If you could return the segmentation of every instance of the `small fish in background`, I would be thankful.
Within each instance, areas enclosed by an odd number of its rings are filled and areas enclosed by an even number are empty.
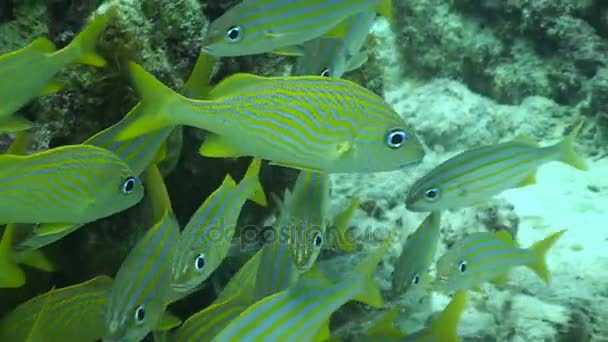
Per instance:
[[[137,116],[141,106],[137,104],[122,120],[86,140],[82,144],[99,146],[115,153],[132,168],[134,175],[139,177],[152,162],[163,162],[167,153],[167,139],[172,132],[180,127],[169,127],[125,141],[119,141],[115,138],[121,131],[126,126]],[[80,228],[83,224],[76,225],[67,223],[65,224],[42,224],[33,229],[28,236],[14,245],[14,250],[20,255],[30,255],[43,247],[59,240]],[[215,64],[215,59],[205,54],[200,54],[189,78],[182,90],[183,93],[194,98],[204,98],[210,88],[208,83]]]
[[[296,266],[302,272],[310,269],[316,260],[323,246],[326,232],[328,211],[330,203],[329,192],[329,174],[303,171],[296,180],[292,193],[286,190],[283,203],[279,205],[281,211],[276,226],[278,237],[281,243],[286,243],[291,253]]]
[[[295,54],[300,55],[293,70],[293,75],[317,75],[329,77],[341,77],[346,72],[357,69],[367,61],[367,54],[360,51],[363,45],[376,16],[374,12],[361,12],[346,19],[331,30],[334,34],[330,37],[322,36],[304,43]]]
[[[361,338],[356,339],[357,342],[376,341],[390,342],[394,341],[405,342],[427,342],[431,341],[442,342],[458,342],[460,339],[457,332],[459,323],[467,304],[467,296],[465,291],[458,291],[443,311],[426,327],[413,333],[409,334],[394,327],[394,322],[399,312],[397,308],[391,310],[382,315],[380,319],[369,328]]]
[[[269,160],[270,164],[317,172],[365,173],[403,169],[418,164],[425,154],[420,141],[397,113],[380,97],[365,88],[346,80],[316,76],[280,77],[263,77],[247,74],[238,74],[228,77],[211,90],[208,96],[209,101],[198,101],[183,97],[164,85],[137,65],[132,63],[131,70],[135,84],[142,97],[143,110],[140,117],[122,131],[118,139],[125,140],[171,125],[187,125],[210,131],[198,152],[207,157],[234,157],[249,156]]]
[[[522,266],[528,267],[546,283],[550,283],[551,276],[546,263],[546,255],[550,249],[565,232],[564,230],[552,234],[528,248],[520,248],[512,238],[508,231],[502,230],[497,232],[480,232],[472,234],[449,249],[437,262],[437,281],[433,286],[441,290],[447,291],[478,288],[482,283],[493,281],[500,285],[505,284],[507,275],[511,268]]]
[[[304,273],[294,285],[285,290],[260,300],[252,305],[224,328],[212,341],[302,341],[325,340],[330,338],[327,324],[332,313],[351,300],[359,301],[378,308],[384,304],[379,290],[373,279],[373,273],[389,247],[387,243],[372,251],[345,277],[334,283],[316,268]]]
[[[406,198],[406,206],[408,210],[418,212],[443,210],[463,208],[483,203],[491,197],[509,189],[530,185],[536,183],[535,177],[538,167],[548,162],[559,161],[569,165],[579,170],[586,170],[587,166],[585,160],[577,154],[574,148],[575,139],[582,126],[582,122],[560,142],[554,145],[546,147],[541,147],[530,137],[519,137],[512,141],[495,145],[480,147],[459,154],[442,163],[413,184]]]
[[[428,269],[434,260],[438,246],[440,235],[440,226],[441,216],[440,212],[431,212],[423,221],[417,229],[407,240],[403,245],[400,255],[395,263],[392,278],[392,288],[393,296],[398,296],[407,291],[410,287],[421,285],[427,273]]]
[[[0,155],[0,181],[3,185],[1,189],[0,223],[88,223],[124,210],[138,203],[143,196],[144,190],[141,183],[127,164],[115,154],[105,149],[88,145],[68,145],[25,156],[8,154]]]
[[[171,273],[170,267],[179,234],[179,226],[170,211],[165,211],[160,221],[151,228],[133,248],[124,261],[117,273],[110,294],[105,316],[105,326],[104,340],[115,341],[138,341],[144,338],[160,321],[166,308],[166,300],[169,290]]]
[[[54,289],[46,293],[37,296],[20,305],[0,320],[0,341],[27,341],[29,336],[43,335],[44,339],[30,339],[30,341],[98,341],[103,335],[103,319],[109,293],[113,282],[111,277],[101,275],[81,283],[58,289]]]
[[[267,205],[265,194],[259,181],[259,173],[262,162],[258,159],[253,159],[242,181],[237,185],[230,175],[226,176],[222,184],[208,197],[194,214],[180,235],[174,261],[172,259],[171,302],[179,299],[197,290],[200,286],[221,263],[227,255],[236,228],[236,224],[242,208],[248,198],[256,203],[263,206]]]
[[[203,50],[210,55],[221,57],[228,56],[240,56],[265,53],[300,44],[325,34],[346,18],[362,12],[379,13],[390,21],[392,8],[391,0],[313,0],[296,2],[289,0],[245,0],[229,9],[225,13],[210,24],[208,33],[203,43]]]
[[[107,22],[107,16],[97,16],[89,24],[71,43],[61,50],[57,50],[52,42],[45,38],[38,38],[24,48],[0,56],[0,131],[8,132],[24,130],[31,127],[33,123],[22,117],[12,115],[19,109],[35,97],[53,93],[60,90],[61,86],[52,80],[55,75],[65,67],[74,63],[79,63],[99,67],[105,66],[106,61],[96,53],[95,46],[97,38],[103,31]]]

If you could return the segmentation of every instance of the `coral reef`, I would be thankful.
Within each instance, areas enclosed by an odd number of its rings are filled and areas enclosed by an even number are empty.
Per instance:
[[[607,62],[608,42],[608,7],[605,2],[588,0],[578,1],[506,1],[484,0],[415,0],[411,1],[395,1],[395,12],[403,14],[396,17],[400,31],[397,35],[398,44],[404,65],[403,70],[407,76],[425,80],[442,77],[458,80],[474,91],[504,104],[519,104],[528,96],[541,96],[551,99],[561,105],[579,107],[580,113],[593,118],[606,112],[605,101],[601,101],[604,86],[602,81]],[[599,130],[605,131],[606,123],[602,121]]]

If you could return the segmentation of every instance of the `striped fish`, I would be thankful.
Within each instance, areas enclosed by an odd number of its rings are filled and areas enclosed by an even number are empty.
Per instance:
[[[204,51],[215,56],[240,56],[264,53],[290,46],[297,45],[318,37],[328,32],[333,27],[348,17],[363,12],[379,12],[390,21],[391,15],[391,0],[310,0],[304,1],[282,0],[245,0],[226,11],[223,15],[210,24],[208,33],[203,43]]]
[[[328,174],[303,171],[299,175],[293,189],[293,193],[286,192],[284,202],[281,209],[281,213],[277,222],[277,229],[280,240],[288,245],[293,257],[293,261],[300,271],[308,270],[315,262],[323,246],[326,231],[329,202],[329,179]]]
[[[215,303],[191,316],[173,333],[169,339],[170,342],[208,342],[231,321],[246,309],[251,304],[249,299],[244,300],[242,296],[238,296],[219,303]]]
[[[32,126],[31,122],[21,117],[11,115],[37,96],[49,94],[58,91],[61,87],[58,83],[51,81],[56,74],[68,65],[75,63],[80,63],[98,67],[106,65],[106,61],[95,52],[95,45],[97,38],[105,28],[107,18],[103,16],[97,16],[71,43],[64,48],[57,51],[53,43],[45,38],[39,38],[24,48],[0,56],[0,131],[17,131],[24,130]]]
[[[278,241],[264,245],[256,276],[254,294],[254,302],[284,290],[288,288],[297,281],[299,274],[289,249],[287,245]]]
[[[288,289],[265,298],[257,302],[242,313],[222,330],[212,341],[218,342],[222,341],[311,341],[317,337],[323,340],[330,336],[319,335],[319,331],[326,325],[332,313],[350,300],[357,300],[379,308],[384,304],[379,290],[372,277],[376,267],[388,248],[387,243],[366,257],[346,278],[333,283],[323,275],[315,268],[304,274],[296,284]]]
[[[138,203],[143,196],[143,186],[128,165],[112,152],[98,147],[86,145],[69,145],[26,156],[4,154],[0,156],[0,181],[3,185],[0,190],[2,201],[0,205],[0,223],[86,223],[108,216],[126,209]]]
[[[104,339],[112,341],[138,341],[144,338],[159,322],[166,308],[166,300],[169,290],[171,275],[170,267],[179,234],[179,226],[170,210],[166,210],[161,220],[152,227],[133,248],[124,261],[117,273],[110,293],[104,321]]]
[[[142,103],[147,107],[135,123],[122,131],[119,139],[127,139],[171,125],[185,125],[197,127],[211,132],[200,149],[201,155],[209,157],[229,157],[250,156],[269,160],[274,164],[305,170],[323,172],[374,172],[401,169],[419,163],[425,154],[414,133],[383,99],[368,90],[349,81],[338,79],[329,79],[319,76],[281,77],[266,78],[247,74],[238,74],[227,78],[209,92],[210,101],[197,101],[180,96],[162,84],[136,64],[131,64],[131,70],[137,87],[142,95]]]
[[[266,198],[258,178],[261,165],[261,160],[253,159],[242,181],[237,185],[229,175],[226,176],[221,186],[209,196],[194,214],[180,235],[176,254],[172,264],[171,299],[177,300],[199,288],[202,283],[221,263],[227,255],[236,227],[237,220],[243,205],[248,198],[261,205],[266,206]]]
[[[100,339],[103,333],[103,318],[109,292],[112,285],[112,278],[105,276],[99,276],[85,282],[60,289],[56,289],[35,297],[20,305],[14,310],[0,320],[0,341],[25,341],[32,330],[34,325],[45,337],[44,341],[89,341],[93,342]]]
[[[139,103],[120,121],[86,140],[83,144],[99,146],[115,153],[130,166],[135,175],[139,176],[155,159],[163,159],[165,143],[170,134],[181,127],[169,127],[122,142],[117,139],[118,134],[136,118],[141,108]],[[25,239],[21,241],[14,247],[16,251],[23,252],[33,251],[57,241],[83,226],[84,225],[60,224],[43,224],[38,227]],[[214,59],[204,54],[200,54],[192,72],[182,91],[186,95],[195,98],[203,98],[207,93],[209,89],[208,81],[215,65]]]
[[[371,12],[362,12],[348,18],[331,31],[338,31],[337,37],[327,37],[323,36],[309,41],[302,44],[301,51],[301,57],[299,57],[293,71],[293,75],[318,75],[330,77],[341,77],[344,73],[358,68],[367,61],[367,54],[360,51],[372,25],[374,23],[375,13]]]
[[[496,233],[492,232],[484,232],[474,233],[456,244],[437,261],[437,275],[438,281],[436,285],[441,289],[447,291],[476,288],[481,284],[488,281],[494,281],[500,284],[506,283],[506,275],[512,267],[525,266],[532,270],[546,283],[550,282],[550,274],[546,262],[546,255],[549,250],[565,232],[564,230],[551,234],[529,248],[520,248],[505,229]]]
[[[218,295],[213,304],[218,304],[226,301],[239,294],[244,288],[250,292],[253,293],[259,266],[262,258],[263,248],[262,248],[246,262],[230,280]]]
[[[390,342],[456,342],[460,341],[458,334],[458,326],[462,315],[466,307],[467,297],[466,292],[462,291],[458,291],[443,311],[426,327],[409,335],[395,328],[393,322],[399,312],[397,308],[388,312],[370,328],[366,331],[365,335],[355,340],[358,342],[373,342],[377,341]]]
[[[537,143],[528,137],[520,137],[510,142],[477,148],[459,154],[441,164],[413,184],[406,199],[406,208],[411,211],[433,211],[462,208],[482,203],[495,195],[512,188],[524,186],[536,183],[535,174],[539,166],[552,161],[560,161],[580,170],[587,170],[586,162],[574,150],[574,144],[576,136],[582,126],[582,122],[567,136],[560,142],[554,145],[546,147],[538,147]]]
[[[440,212],[431,212],[425,219],[416,230],[403,245],[400,256],[395,263],[395,268],[392,277],[392,287],[393,295],[397,296],[408,290],[411,286],[415,286],[421,283],[429,267],[434,260],[440,236]]]

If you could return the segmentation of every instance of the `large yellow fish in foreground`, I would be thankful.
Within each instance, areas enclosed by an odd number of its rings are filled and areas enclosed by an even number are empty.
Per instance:
[[[316,76],[284,77],[261,77],[248,74],[238,74],[225,79],[208,93],[209,101],[194,100],[180,95],[164,85],[136,64],[130,64],[135,84],[142,96],[140,116],[121,132],[118,139],[124,140],[172,125],[184,125],[197,127],[211,132],[200,149],[201,155],[211,157],[228,157],[251,156],[262,159],[270,160],[273,164],[310,171],[356,173],[387,171],[402,169],[419,163],[424,155],[423,148],[413,132],[399,115],[380,97],[365,88],[346,80]]]
[[[11,115],[36,96],[48,94],[58,91],[62,86],[52,81],[54,76],[65,67],[73,63],[80,63],[100,67],[106,64],[105,60],[95,52],[95,42],[105,27],[107,20],[106,16],[98,16],[68,45],[64,49],[57,50],[52,42],[45,38],[38,38],[29,45],[19,50],[0,56],[0,131],[19,131],[31,127],[31,122],[24,118]]]

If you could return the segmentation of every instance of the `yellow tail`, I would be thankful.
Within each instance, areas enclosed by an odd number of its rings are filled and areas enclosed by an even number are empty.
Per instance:
[[[171,117],[167,107],[170,102],[177,96],[181,96],[158,80],[152,75],[144,70],[141,66],[135,63],[131,62],[129,67],[134,85],[141,97],[140,108],[137,112],[137,116],[126,126],[122,130],[116,137],[116,140],[121,141],[130,140],[142,135],[170,126],[174,125],[171,121]]]
[[[107,63],[104,58],[97,54],[96,49],[96,43],[99,36],[104,30],[108,20],[107,16],[103,15],[100,15],[95,17],[83,31],[75,37],[73,41],[69,44],[68,48],[77,48],[80,52],[80,56],[77,61],[80,63],[98,67],[104,67]]]
[[[261,184],[259,180],[259,174],[261,167],[261,159],[254,158],[251,163],[247,170],[243,180],[250,179],[254,180],[254,190],[252,194],[249,198],[254,202],[262,206],[267,206],[267,199],[265,193]]]
[[[378,286],[375,282],[373,276],[376,270],[378,264],[383,258],[390,246],[389,239],[383,243],[383,245],[370,252],[352,271],[350,276],[354,278],[357,277],[363,277],[362,281],[363,283],[358,294],[353,298],[356,300],[377,308],[381,308],[384,304],[384,302]]]
[[[452,300],[444,310],[440,314],[438,318],[430,324],[428,328],[434,339],[432,340],[444,342],[457,342],[460,340],[457,334],[458,325],[463,312],[466,307],[467,299],[466,292],[462,291],[457,291]]]
[[[12,252],[12,244],[15,225],[13,224],[8,224],[5,228],[4,233],[0,242],[0,288],[15,288],[20,287],[25,284],[26,279],[25,274],[21,268],[16,263],[13,259]]]
[[[551,280],[551,276],[546,263],[546,255],[548,251],[566,231],[565,228],[564,230],[554,233],[548,236],[544,239],[535,243],[535,244],[530,247],[530,249],[534,254],[535,258],[533,262],[527,266],[532,270],[544,281],[548,284]]]
[[[172,208],[170,198],[162,176],[156,164],[152,163],[147,168],[144,173],[145,175],[145,189],[147,198],[149,198],[152,207],[153,217],[153,222],[159,222],[167,211],[172,212]]]
[[[574,147],[575,140],[583,125],[583,122],[581,122],[573,129],[571,133],[566,136],[558,145],[560,152],[559,160],[575,168],[583,171],[588,169],[586,162],[576,151]]]

